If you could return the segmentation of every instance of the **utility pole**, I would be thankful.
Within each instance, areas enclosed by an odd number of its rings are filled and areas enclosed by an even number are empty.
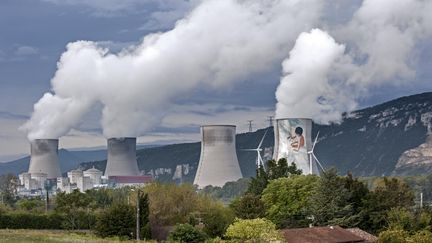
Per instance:
[[[420,195],[420,208],[423,208],[423,192],[421,192]]]
[[[49,191],[50,187],[49,182],[47,179],[44,183],[46,194],[46,196],[45,209],[47,213],[49,209]]]
[[[139,203],[140,197],[139,193],[140,191],[138,187],[137,189],[137,226],[136,224],[137,241],[140,241],[140,219],[139,221],[140,217],[140,212],[139,207],[140,207]]]
[[[139,207],[139,189],[137,189],[137,241],[140,241],[140,224],[139,220],[140,216],[139,218],[140,215],[138,214],[140,214],[139,209],[140,205]]]
[[[249,132],[252,132],[252,124],[253,120],[248,120],[249,128]]]
[[[268,116],[267,122],[268,120],[269,122],[269,126],[272,127],[273,125],[274,116]]]

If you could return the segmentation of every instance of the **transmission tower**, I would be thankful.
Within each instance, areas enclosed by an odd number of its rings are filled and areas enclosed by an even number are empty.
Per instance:
[[[253,120],[248,120],[249,128],[249,132],[252,132],[253,129],[252,124]]]
[[[267,119],[268,117],[267,121],[269,121],[269,126],[272,127],[273,125],[274,116],[268,116]]]

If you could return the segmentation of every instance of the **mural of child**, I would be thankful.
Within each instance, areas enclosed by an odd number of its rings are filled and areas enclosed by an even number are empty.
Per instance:
[[[300,149],[300,148],[304,147],[305,143],[304,137],[303,134],[303,129],[300,127],[296,127],[295,130],[295,137],[292,139],[291,146],[294,151],[299,151]]]

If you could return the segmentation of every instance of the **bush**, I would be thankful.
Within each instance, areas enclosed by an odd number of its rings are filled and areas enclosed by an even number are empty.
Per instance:
[[[226,233],[226,237],[233,240],[237,240],[241,242],[246,242],[250,241],[259,242],[266,242],[277,241],[282,239],[279,233],[276,229],[276,226],[270,221],[266,219],[261,219],[256,219],[238,220],[228,227]]]
[[[96,216],[94,212],[80,209],[78,209],[68,213],[66,214],[62,214],[64,215],[64,219],[62,223],[62,228],[70,230],[79,229],[93,229],[96,222]]]
[[[97,218],[97,220],[95,228],[96,234],[102,237],[115,236],[124,236],[130,238],[132,237],[136,227],[134,207],[124,204],[115,204],[106,210],[100,213],[100,214]]]
[[[265,208],[260,196],[249,193],[247,193],[241,197],[234,200],[230,205],[234,212],[237,217],[243,219],[249,219],[260,218],[265,216]]]
[[[377,243],[406,243],[408,242],[407,239],[409,236],[408,232],[405,231],[400,229],[395,229],[397,230],[387,230],[380,233],[379,236]]]
[[[423,230],[416,233],[412,236],[409,238],[409,242],[416,243],[432,243],[432,234],[431,232],[426,230]]]
[[[171,232],[168,238],[169,240],[177,242],[199,243],[203,242],[208,238],[206,234],[200,230],[189,224],[180,224],[175,227],[175,228],[173,232]]]
[[[222,236],[225,234],[226,230],[230,224],[234,221],[234,215],[231,209],[226,207],[220,203],[212,203],[214,204],[209,206],[204,212],[202,216],[202,220],[205,226],[204,231],[208,236],[213,237]]]
[[[0,228],[17,229],[62,229],[62,223],[64,219],[63,216],[55,213],[44,214],[40,214],[25,212],[13,212],[9,213],[0,213]]]

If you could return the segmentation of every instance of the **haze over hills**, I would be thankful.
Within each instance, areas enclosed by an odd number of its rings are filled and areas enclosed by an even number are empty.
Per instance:
[[[432,92],[400,98],[368,108],[356,111],[346,116],[340,124],[324,125],[313,124],[313,137],[320,131],[320,136],[315,153],[325,167],[335,167],[342,173],[349,171],[358,176],[407,175],[427,173],[432,173]],[[140,170],[153,173],[161,180],[171,180],[176,169],[181,165],[183,169],[183,181],[193,181],[200,154],[200,142],[192,143],[177,144],[139,149],[137,155]],[[264,159],[270,159],[274,141],[273,128],[269,127],[250,133],[237,134],[237,152],[243,176],[248,177],[255,175],[255,152],[246,152],[241,149],[256,148],[266,129],[269,129],[262,146],[265,151]],[[79,167],[85,169],[94,166],[99,169],[104,170],[106,163],[106,151],[69,151],[61,149],[59,153],[62,172]],[[29,158],[26,157],[9,163],[0,164],[0,175],[8,172],[19,173],[27,170]]]

